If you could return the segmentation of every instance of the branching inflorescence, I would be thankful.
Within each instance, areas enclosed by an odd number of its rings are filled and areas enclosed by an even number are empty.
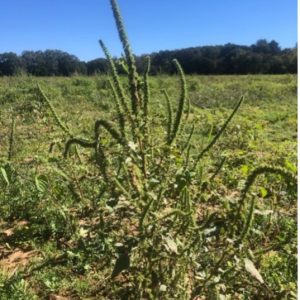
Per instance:
[[[150,199],[147,193],[149,186],[147,179],[150,175],[155,177],[157,173],[166,187],[158,191],[162,198],[162,191],[167,191],[173,176],[168,173],[170,169],[170,160],[166,157],[170,154],[171,148],[178,148],[180,155],[185,155],[183,169],[188,170],[191,157],[191,140],[194,130],[194,124],[186,141],[182,144],[176,142],[188,118],[190,109],[190,103],[187,99],[187,87],[183,70],[177,59],[172,60],[180,77],[180,93],[176,111],[173,112],[172,102],[166,90],[163,91],[166,99],[167,113],[167,135],[162,150],[160,164],[156,163],[153,154],[155,150],[149,142],[151,132],[148,106],[150,101],[149,76],[151,64],[150,57],[147,58],[144,74],[140,77],[136,69],[134,56],[131,49],[116,0],[110,0],[111,5],[117,28],[124,52],[123,67],[126,71],[128,80],[128,94],[123,86],[114,61],[103,41],[99,41],[110,67],[111,77],[109,83],[114,101],[117,118],[117,127],[112,123],[102,119],[95,121],[94,130],[94,137],[92,141],[87,139],[75,138],[69,128],[61,121],[52,104],[43,91],[38,87],[40,93],[48,105],[58,125],[70,138],[66,143],[64,156],[67,157],[72,145],[76,145],[86,148],[94,149],[96,162],[107,185],[115,184],[117,181],[117,186],[113,188],[114,194],[122,182],[116,177],[120,176],[119,167],[114,166],[108,158],[103,142],[103,129],[115,144],[122,148],[118,162],[129,176],[130,187],[126,187],[135,195],[139,195],[149,203]],[[194,170],[203,156],[215,144],[242,103],[242,97],[231,114],[220,130],[212,140],[194,160]],[[185,186],[182,186],[178,191],[178,197]],[[185,118],[182,117],[186,111]]]
[[[124,89],[117,71],[116,65],[103,41],[99,41],[101,47],[106,57],[110,67],[112,78],[109,82],[115,104],[118,123],[118,129],[113,126],[110,122],[103,120],[96,120],[95,127],[94,141],[87,141],[82,139],[72,138],[67,142],[64,155],[67,156],[71,146],[76,144],[88,148],[94,148],[98,165],[104,178],[108,179],[108,173],[115,177],[116,172],[109,170],[109,164],[102,144],[100,128],[103,127],[115,143],[123,147],[123,152],[129,157],[133,157],[134,168],[129,168],[132,188],[136,189],[136,178],[143,174],[144,176],[142,189],[144,192],[147,188],[146,178],[148,174],[147,154],[151,151],[148,139],[149,133],[149,115],[148,106],[150,101],[149,78],[150,67],[151,65],[150,57],[147,57],[146,66],[143,77],[141,79],[136,70],[135,61],[122,20],[118,6],[115,0],[110,0],[120,39],[122,43],[125,56],[124,68],[128,71],[129,97]],[[165,143],[170,146],[174,143],[176,138],[180,131],[184,106],[186,102],[186,84],[183,71],[178,61],[173,61],[180,76],[181,90],[178,106],[174,120],[172,116],[172,109],[170,100],[165,92],[168,104],[168,135]],[[62,129],[66,129],[56,116],[56,119]],[[142,159],[135,159],[138,157]]]

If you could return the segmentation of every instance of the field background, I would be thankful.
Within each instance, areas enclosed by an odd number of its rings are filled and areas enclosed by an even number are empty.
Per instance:
[[[95,120],[101,117],[115,122],[116,117],[113,112],[114,105],[106,76],[90,77],[39,77],[0,77],[0,164],[9,174],[1,175],[0,211],[0,283],[1,299],[48,299],[49,295],[59,295],[75,299],[111,299],[108,293],[118,293],[119,284],[112,285],[110,291],[98,287],[107,285],[107,277],[113,267],[107,263],[102,266],[101,256],[95,245],[98,237],[94,235],[97,203],[98,179],[93,177],[94,169],[82,166],[72,154],[70,165],[61,157],[67,137],[57,125],[49,108],[37,91],[37,82],[51,101],[61,119],[71,129],[75,136],[90,138]],[[192,104],[189,118],[195,125],[195,132],[192,141],[199,146],[192,148],[192,153],[199,152],[224,122],[241,96],[245,95],[245,101],[224,134],[203,163],[205,178],[209,178],[225,158],[222,168],[202,200],[204,208],[226,213],[226,203],[236,199],[250,171],[262,165],[282,167],[296,173],[297,159],[297,77],[293,75],[246,75],[242,76],[187,76],[188,97]],[[251,192],[261,200],[257,205],[257,215],[248,246],[271,294],[281,299],[294,299],[296,291],[296,248],[296,195],[287,191],[279,181],[260,178]],[[151,100],[150,105],[151,125],[158,134],[164,132],[165,101],[161,90],[167,89],[175,106],[178,97],[179,83],[177,76],[162,76],[150,77]],[[229,299],[252,299],[266,289],[245,272],[241,272],[240,282],[229,282],[224,294],[236,295]],[[15,115],[15,129],[10,170],[6,166],[12,115]],[[50,260],[67,252],[72,259],[60,264]],[[31,268],[43,259],[49,259],[48,264],[26,276]],[[89,150],[79,149],[82,160],[87,161],[91,159]],[[69,177],[75,182],[80,181],[80,190],[69,185]],[[91,176],[88,188],[84,178]]]

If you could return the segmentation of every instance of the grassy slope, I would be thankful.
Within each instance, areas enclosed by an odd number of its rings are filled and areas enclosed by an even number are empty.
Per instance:
[[[20,248],[25,254],[30,250],[36,250],[33,262],[69,251],[74,257],[61,265],[50,264],[25,280],[17,279],[2,290],[2,299],[42,299],[51,293],[79,297],[104,297],[105,292],[97,290],[100,282],[107,284],[105,279],[111,271],[111,265],[101,265],[101,255],[95,254],[96,244],[85,242],[90,227],[94,219],[97,224],[97,214],[92,213],[97,204],[97,192],[100,182],[92,176],[94,171],[93,167],[81,167],[73,157],[74,164],[70,167],[61,159],[55,172],[51,166],[60,157],[66,137],[56,124],[47,106],[43,103],[36,90],[36,82],[40,83],[44,91],[52,101],[63,121],[71,128],[75,136],[90,137],[95,119],[104,117],[111,120],[115,119],[111,94],[104,77],[94,78],[77,77],[69,78],[19,78],[0,78],[0,157],[3,167],[7,152],[11,112],[17,113],[12,167],[18,171],[18,180],[12,174],[10,186],[1,178],[3,190],[0,196],[0,230],[14,229],[12,234],[0,234],[0,245],[1,253],[10,253]],[[192,147],[192,153],[198,153],[200,145],[207,143],[210,135],[216,133],[241,95],[245,95],[245,102],[225,133],[204,162],[204,177],[208,181],[222,159],[226,158],[224,165],[202,200],[205,209],[226,213],[227,205],[236,198],[250,170],[263,164],[279,166],[294,170],[296,163],[297,128],[296,97],[297,86],[296,77],[291,75],[277,76],[187,76],[188,95],[192,103],[190,119],[196,125],[192,143],[199,145]],[[273,178],[271,182],[260,179],[253,191],[262,200],[257,205],[257,210],[263,212],[255,219],[249,247],[253,252],[261,273],[273,295],[279,296],[295,291],[296,273],[293,263],[296,247],[296,208],[294,196]],[[151,78],[150,84],[152,101],[150,107],[154,127],[158,134],[163,131],[165,103],[161,90],[167,89],[175,103],[178,92],[178,79],[167,76]],[[240,284],[228,281],[228,285],[224,292],[237,297],[250,297],[263,290],[251,277],[244,274]],[[82,181],[81,189],[70,187],[70,181],[78,181],[80,177],[92,174],[90,181]],[[89,151],[80,150],[82,159],[89,160]],[[283,241],[282,247],[271,247],[274,240]],[[17,226],[18,220],[26,220],[29,224]],[[8,276],[4,271],[0,282],[6,282]],[[57,142],[50,154],[49,147],[52,141]],[[112,293],[118,293],[118,287],[112,284]],[[107,252],[111,251],[111,245],[105,245]],[[250,286],[246,289],[242,288],[245,283]],[[80,201],[75,197],[80,194]]]

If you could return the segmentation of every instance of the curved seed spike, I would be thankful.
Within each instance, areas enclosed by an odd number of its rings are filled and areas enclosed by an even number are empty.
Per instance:
[[[163,90],[164,95],[166,100],[167,108],[167,115],[168,119],[167,128],[167,143],[170,144],[171,144],[171,139],[173,120],[172,106],[171,103],[169,96],[166,90]]]
[[[277,168],[268,166],[263,166],[256,168],[248,177],[245,184],[245,185],[241,193],[239,208],[237,214],[236,220],[240,217],[241,211],[241,209],[244,203],[247,194],[251,187],[254,183],[257,177],[260,175],[269,173],[274,174],[280,175],[284,178],[288,185],[292,183],[290,182],[294,182],[295,186],[297,185],[297,180],[293,174],[288,171],[281,168]],[[253,197],[250,204],[250,208],[245,222],[243,230],[240,237],[238,241],[238,243],[242,242],[245,238],[250,230],[253,219],[254,214],[254,210],[256,199],[257,198]]]
[[[107,166],[108,166],[108,162],[106,158],[104,150],[100,139],[100,135],[99,128],[97,124],[98,121],[96,121],[95,124],[95,145],[94,150],[95,148],[95,153],[96,163],[97,163],[99,167],[106,184],[107,183],[111,183],[110,178],[108,175]],[[114,185],[110,184],[109,185],[109,187],[113,194],[115,194],[115,190]]]
[[[96,162],[100,169],[100,171],[104,179],[104,181],[110,191],[110,192],[113,197],[117,197],[118,194],[116,190],[115,185],[113,180],[114,176],[108,172],[108,161],[105,154],[103,147],[100,140],[98,135],[98,137],[95,144],[95,154]]]
[[[100,132],[100,127],[102,127],[106,129],[110,134],[119,144],[124,145],[125,143],[125,142],[121,135],[113,126],[113,124],[105,120],[100,119],[95,122],[95,139],[98,140]]]
[[[116,180],[108,170],[108,161],[106,157],[105,153],[100,140],[99,136],[98,134],[95,144],[95,152],[96,162],[98,165],[100,169],[100,171],[104,179],[105,183],[108,187],[112,196],[117,198],[119,194],[116,189]]]
[[[227,126],[233,117],[236,113],[242,103],[244,99],[244,96],[242,96],[238,103],[236,105],[234,109],[219,131],[214,137],[210,143],[204,148],[198,156],[196,160],[194,165],[194,169],[195,169],[200,160],[206,152],[208,152],[210,149],[217,141],[225,130]]]
[[[94,142],[86,141],[81,139],[75,138],[71,138],[73,139],[69,139],[66,144],[64,153],[64,157],[67,158],[68,152],[69,154],[70,149],[73,144],[77,144],[85,148],[91,148],[95,147],[96,143],[97,142]]]
[[[108,161],[106,158],[103,147],[102,146],[100,138],[100,127],[102,127],[120,144],[125,146],[126,142],[119,132],[113,127],[113,124],[105,120],[100,119],[95,122],[95,147],[96,161],[100,168],[100,170],[106,182],[110,183],[109,187],[110,187],[112,195],[116,195],[118,194],[115,188],[115,185],[113,180],[111,179],[112,177],[110,173],[108,173]]]
[[[135,60],[132,52],[126,32],[124,26],[119,7],[116,1],[117,0],[112,0],[110,1],[112,8],[114,16],[114,17],[119,35],[119,37],[123,46],[124,51],[127,62],[128,68],[128,76],[131,96],[132,106],[132,110],[135,115],[139,114],[138,113],[138,108],[140,105],[140,99],[138,93],[138,86],[136,78],[138,77],[135,64]]]
[[[72,134],[70,130],[67,127],[61,120],[56,112],[54,107],[49,99],[45,94],[41,88],[39,84],[37,84],[38,90],[40,93],[40,94],[45,101],[48,105],[54,117],[57,124],[64,132],[70,136],[72,136]]]
[[[177,134],[180,129],[181,121],[183,112],[184,104],[185,104],[187,91],[185,78],[183,70],[181,66],[178,61],[179,60],[174,59],[173,62],[175,65],[180,76],[181,86],[181,93],[178,105],[177,113],[175,119],[173,128],[170,141],[169,142],[170,145],[174,140],[176,138]]]
[[[238,212],[239,214],[244,203],[244,201],[249,190],[259,175],[266,174],[268,173],[280,175],[285,179],[287,183],[296,182],[296,179],[294,175],[290,172],[284,169],[276,167],[266,166],[261,166],[252,171],[252,173],[248,176],[243,189],[241,192],[240,202]]]
[[[107,172],[107,162],[104,151],[102,147],[102,145],[98,137],[95,144],[95,151],[96,163],[99,165],[100,169],[101,172],[106,182],[109,182],[109,178]]]

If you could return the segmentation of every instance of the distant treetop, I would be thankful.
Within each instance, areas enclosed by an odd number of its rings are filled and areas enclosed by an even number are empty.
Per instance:
[[[174,58],[178,59],[186,74],[274,74],[297,73],[297,46],[294,48],[281,49],[278,43],[272,39],[271,43],[264,39],[260,39],[254,45],[246,46],[232,44],[228,44],[217,46],[210,46],[192,47],[183,49],[162,51],[150,54],[152,64],[151,73],[154,74],[162,73],[171,74],[175,72],[174,68],[171,62]],[[101,58],[86,62],[81,61],[75,56],[59,50],[48,50],[44,51],[25,51],[19,56],[14,53],[10,52],[0,54],[0,76],[12,76],[20,74],[25,74],[37,76],[70,76],[76,74],[93,75],[97,73],[104,74],[108,73],[108,65],[106,59]],[[145,60],[146,55],[136,56],[138,70],[141,71],[145,68]]]

